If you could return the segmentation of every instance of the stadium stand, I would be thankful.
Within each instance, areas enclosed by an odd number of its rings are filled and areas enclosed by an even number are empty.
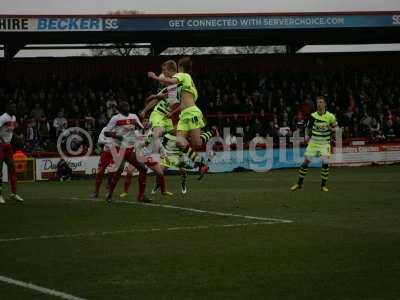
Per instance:
[[[329,102],[329,110],[335,113],[344,132],[344,139],[361,138],[370,142],[382,142],[400,140],[400,73],[398,53],[375,54],[329,54],[297,55],[219,56],[195,57],[194,75],[200,93],[199,104],[206,113],[209,124],[231,128],[231,136],[226,138],[227,143],[235,144],[235,139],[241,135],[247,143],[257,136],[266,137],[290,136],[296,130],[302,131],[309,113],[313,110],[315,97],[321,94],[326,96]],[[163,57],[131,57],[127,58],[107,57],[103,58],[26,59],[16,60],[11,64],[6,62],[0,66],[0,106],[10,101],[18,104],[19,135],[23,138],[25,151],[32,152],[54,150],[57,136],[67,127],[76,126],[82,127],[95,137],[114,112],[114,106],[121,100],[128,100],[136,113],[142,108],[145,96],[157,89],[146,77],[147,68],[158,70]]]

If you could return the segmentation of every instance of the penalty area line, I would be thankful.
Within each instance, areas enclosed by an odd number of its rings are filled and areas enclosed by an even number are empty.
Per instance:
[[[243,218],[243,219],[263,221],[270,221],[276,223],[292,223],[295,221],[291,220],[265,217],[253,216],[237,214],[228,213],[222,212],[210,211],[192,208],[161,204],[153,203],[143,203],[131,201],[117,200],[113,200],[114,203],[124,203],[134,205],[157,207],[186,211],[198,213],[203,214],[213,215],[227,217]],[[105,201],[86,198],[71,197],[69,198],[60,198],[66,200],[89,201],[103,202]]]
[[[243,223],[224,224],[206,225],[172,227],[160,228],[140,229],[120,230],[116,231],[94,232],[83,233],[69,234],[45,235],[37,236],[30,236],[0,239],[0,243],[10,242],[14,242],[28,240],[44,240],[53,239],[72,238],[91,237],[112,235],[132,233],[146,233],[168,231],[177,231],[200,230],[218,228],[235,228],[249,226],[255,226],[276,224],[277,222],[268,221],[270,222]]]
[[[4,282],[4,283],[21,287],[33,290],[43,294],[49,295],[57,297],[68,300],[86,300],[86,299],[74,296],[66,293],[51,289],[40,286],[27,282],[20,281],[15,279],[0,275],[0,282]]]

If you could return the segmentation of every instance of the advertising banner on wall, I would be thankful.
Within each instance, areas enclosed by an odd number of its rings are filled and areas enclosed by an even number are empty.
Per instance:
[[[269,150],[261,149],[253,151],[233,151],[217,152],[211,156],[207,156],[210,158],[210,172],[228,172],[244,170],[250,170],[260,172],[266,172],[272,169],[289,168],[297,168],[303,160],[304,149],[292,149],[290,148],[283,151],[277,149]],[[342,148],[340,153],[334,153],[331,158],[331,165],[336,166],[357,166],[373,164],[379,164],[400,163],[400,145],[374,145],[372,146],[354,146]],[[89,157],[78,157],[73,159],[67,160],[75,175],[92,175],[96,174],[99,159],[98,155]],[[36,180],[46,180],[53,177],[55,174],[59,158],[42,158],[36,160]],[[319,159],[315,159],[310,167],[318,167],[320,163]],[[2,174],[6,177],[6,169]],[[128,169],[126,164],[125,169]]]
[[[335,15],[329,14],[291,15],[239,15],[194,16],[186,15],[169,17],[164,15],[157,16],[151,15],[126,16],[122,17],[115,16],[68,16],[58,17],[54,16],[32,17],[14,16],[16,17],[0,16],[0,32],[75,32],[84,31],[88,32],[99,31],[203,31],[230,30],[262,30],[285,29],[317,29],[340,28],[362,28],[385,27],[400,27],[400,14],[381,13],[371,14],[341,14]]]

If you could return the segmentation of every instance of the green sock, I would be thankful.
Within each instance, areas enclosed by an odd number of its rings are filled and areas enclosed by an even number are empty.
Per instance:
[[[328,177],[329,175],[329,165],[327,164],[323,164],[321,170],[321,187],[322,187],[326,186]]]
[[[210,131],[206,131],[208,132],[204,132],[200,134],[201,140],[202,138],[203,143],[207,143],[207,141],[211,139],[213,137],[213,133]]]
[[[299,172],[298,179],[298,185],[303,185],[304,179],[307,173],[308,169],[308,165],[307,165],[303,163],[300,168],[298,172]]]
[[[197,153],[188,145],[182,152],[187,155],[187,156],[192,162],[197,163],[201,160]]]

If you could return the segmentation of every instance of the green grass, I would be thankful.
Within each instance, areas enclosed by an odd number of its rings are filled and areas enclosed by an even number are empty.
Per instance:
[[[332,169],[329,194],[319,192],[319,170],[310,170],[304,190],[290,193],[289,188],[296,178],[297,170],[282,170],[265,173],[245,173],[209,175],[201,183],[191,176],[189,192],[186,196],[178,194],[179,178],[171,176],[167,178],[170,190],[177,193],[173,198],[163,199],[159,196],[154,197],[155,202],[210,211],[293,220],[295,222],[235,227],[220,227],[225,224],[252,223],[261,221],[225,216],[210,215],[174,209],[119,203],[92,202],[66,199],[73,197],[87,198],[91,194],[94,182],[85,180],[62,183],[24,183],[19,185],[19,193],[27,200],[22,206],[11,202],[0,208],[0,239],[32,236],[32,240],[0,241],[0,275],[32,283],[88,299],[305,299],[366,299],[387,300],[400,298],[400,171],[398,166]],[[27,289],[0,283],[0,299],[56,299]],[[37,239],[44,235],[66,235],[81,234],[83,236]],[[137,184],[135,179],[129,200],[133,202]],[[180,230],[166,230],[172,227],[185,227]],[[186,228],[192,226],[206,226],[198,229]],[[152,176],[149,180],[149,190],[153,182]],[[105,235],[99,233],[122,231]]]

